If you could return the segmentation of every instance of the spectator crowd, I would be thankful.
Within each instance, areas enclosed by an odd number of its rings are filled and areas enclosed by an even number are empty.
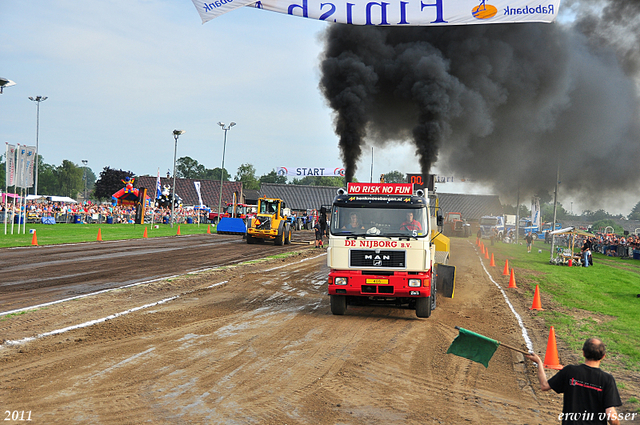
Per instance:
[[[27,201],[23,206],[18,202],[14,204],[13,200],[0,203],[0,218],[4,221],[4,214],[7,213],[7,220],[11,220],[12,215],[17,223],[18,217],[24,217],[26,212],[26,221],[34,223],[42,223],[44,219],[51,217],[58,223],[134,223],[136,214],[136,206],[114,206],[110,204],[98,204],[90,202],[80,203],[54,202],[40,199]],[[177,223],[197,223],[199,218],[201,224],[208,222],[205,212],[191,208],[180,207],[175,210]],[[145,223],[170,222],[171,208],[152,207],[145,210]]]

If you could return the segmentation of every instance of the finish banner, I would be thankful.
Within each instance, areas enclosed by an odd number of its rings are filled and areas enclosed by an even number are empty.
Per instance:
[[[533,22],[552,23],[557,17],[560,0],[390,0],[384,1],[348,0],[210,0],[192,0],[201,18],[203,23],[232,10],[244,6],[248,6],[307,18],[332,22],[359,25],[410,26],[430,26]]]
[[[277,175],[280,176],[307,177],[305,176],[328,176],[332,177],[335,176],[344,177],[345,173],[345,169],[342,167],[295,167],[297,168],[278,167],[276,171]]]

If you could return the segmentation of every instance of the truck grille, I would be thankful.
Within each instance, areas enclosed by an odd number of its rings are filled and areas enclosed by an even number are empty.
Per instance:
[[[350,250],[349,263],[350,267],[390,268],[406,268],[406,251],[400,250]]]

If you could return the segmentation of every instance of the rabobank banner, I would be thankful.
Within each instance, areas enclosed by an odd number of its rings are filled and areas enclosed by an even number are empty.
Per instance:
[[[342,167],[278,167],[276,171],[277,175],[280,176],[306,177],[307,176],[337,176],[344,177],[345,173],[345,169]]]
[[[204,1],[192,0],[204,23],[226,12],[245,5],[286,14],[330,22],[360,25],[415,26],[460,25],[495,23],[541,22],[546,23],[553,22],[557,16],[560,0],[406,0],[369,1],[365,0],[262,0],[258,1],[232,0]]]

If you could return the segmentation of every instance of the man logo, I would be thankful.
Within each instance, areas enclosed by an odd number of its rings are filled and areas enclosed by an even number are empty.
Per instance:
[[[495,16],[497,12],[497,8],[492,5],[486,5],[486,0],[481,0],[480,4],[472,10],[472,14],[475,18],[480,19],[487,19],[491,18]]]

